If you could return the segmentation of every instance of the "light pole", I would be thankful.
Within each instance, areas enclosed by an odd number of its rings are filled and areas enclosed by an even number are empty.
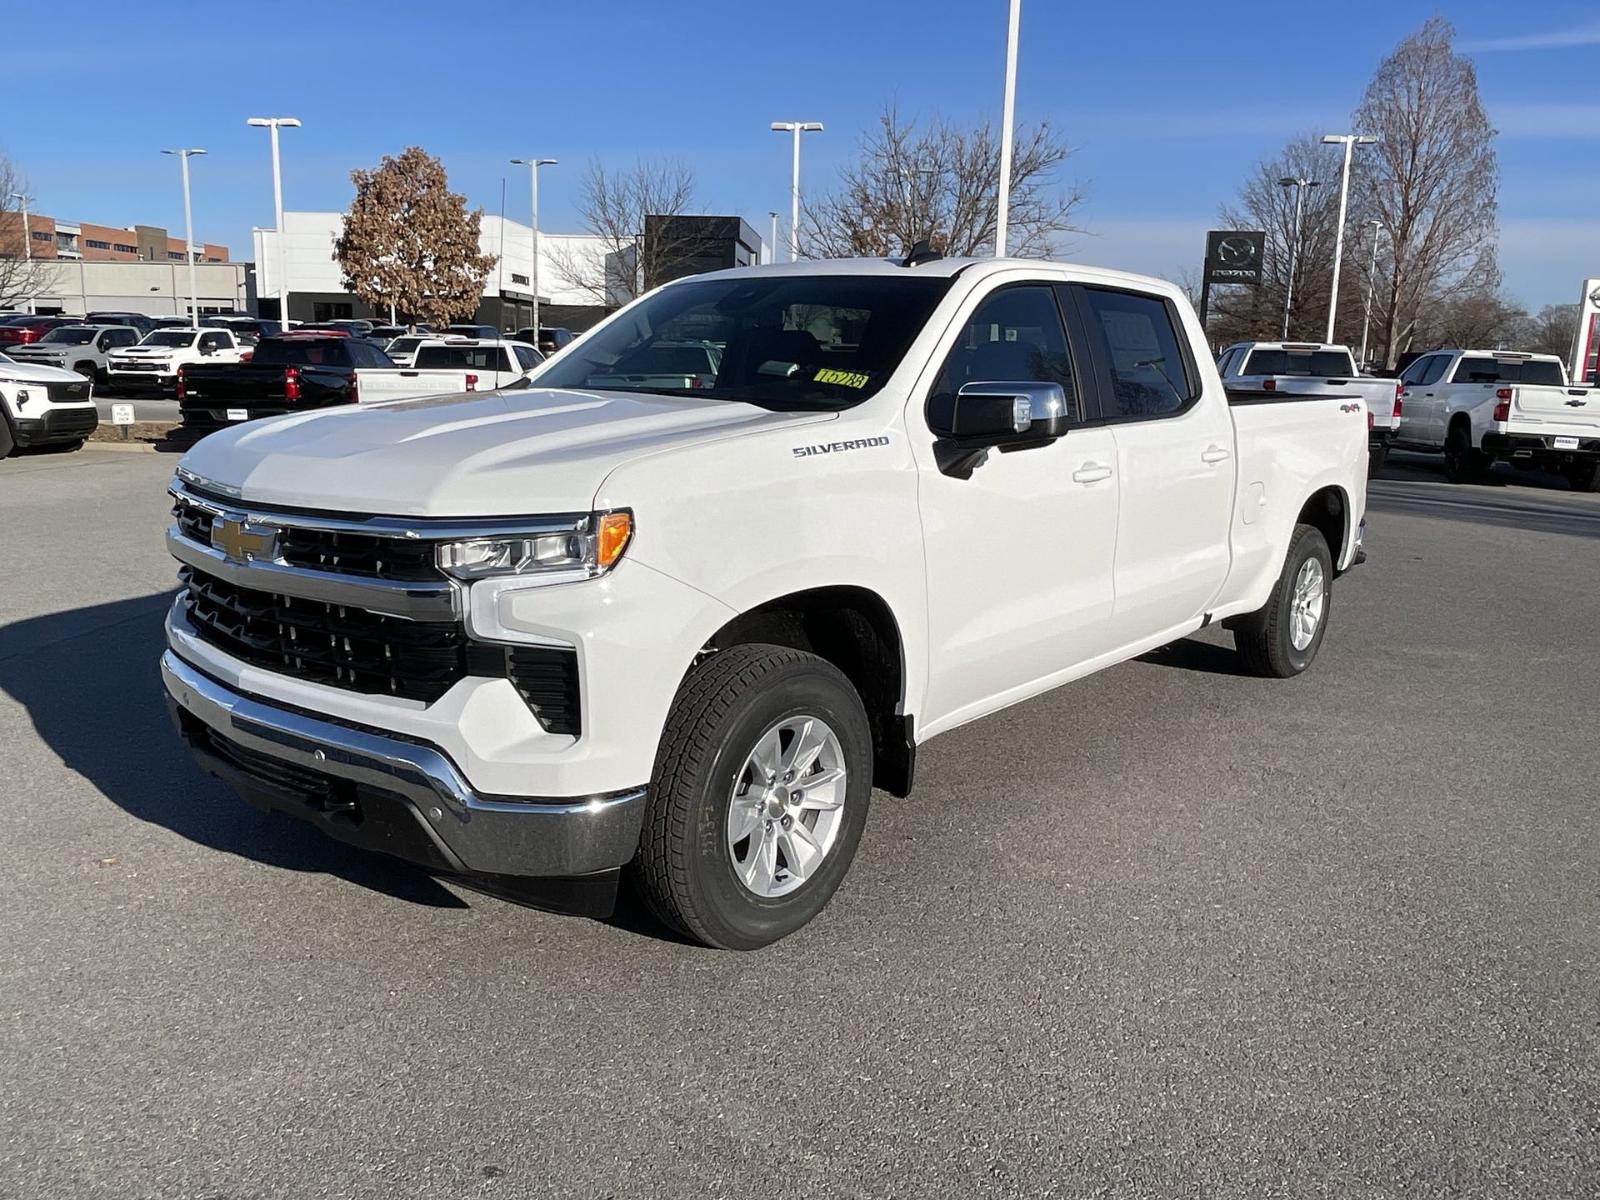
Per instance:
[[[779,233],[779,213],[775,210],[769,210],[771,233],[770,247],[768,253],[768,262],[774,264],[777,260]]]
[[[12,192],[10,198],[18,201],[20,206],[22,225],[22,235],[25,263],[31,264],[31,231],[27,206],[27,199],[25,194],[18,192]],[[25,266],[25,278],[28,282],[28,286],[32,287],[31,269]],[[31,315],[34,310],[34,298],[30,295],[28,302],[28,311]]]
[[[996,222],[996,257],[1003,257],[1007,250],[1009,204],[1011,184],[1015,89],[1021,0],[1010,0],[1000,156],[998,202]]]
[[[1376,259],[1379,233],[1382,228],[1382,221],[1374,219],[1367,222],[1371,230],[1371,242],[1369,266],[1368,285],[1364,305],[1362,341],[1358,367],[1364,369],[1366,364],[1368,349],[1368,340],[1371,310],[1374,294]]]
[[[1347,134],[1343,135],[1324,135],[1321,141],[1326,144],[1342,144],[1344,148],[1341,178],[1340,195],[1326,337],[1325,342],[1332,343],[1334,339],[1342,258],[1343,238],[1347,211],[1348,191],[1354,146],[1375,144],[1379,139],[1365,135]]]
[[[286,248],[286,235],[282,194],[279,137],[279,127],[301,127],[301,121],[291,117],[252,117],[247,120],[248,126],[269,128],[270,134],[277,244],[277,257],[279,312],[279,323],[284,332],[289,331],[289,295]]]
[[[790,261],[797,261],[799,247],[800,175],[801,135],[805,132],[822,132],[825,126],[818,122],[772,122],[769,128],[773,131],[793,133],[793,156],[791,202]]]
[[[165,149],[161,153],[180,157],[184,200],[185,222],[185,257],[188,262],[191,308],[191,328],[198,330],[199,322],[197,288],[193,248],[192,215],[190,195],[189,160],[193,156],[206,154],[205,149],[191,148]]]
[[[539,290],[540,283],[539,258],[538,197],[538,168],[547,165],[557,165],[558,161],[552,158],[536,158],[510,160],[513,165],[525,165],[529,167],[530,181],[532,263],[531,271],[532,309],[532,327],[534,331],[535,348],[538,348],[540,327],[539,307],[540,303]]]
[[[1280,187],[1296,187],[1296,193],[1287,287],[1281,335],[1282,340],[1288,340],[1290,318],[1301,236],[1303,201],[1305,188],[1320,186],[1320,181],[1307,179],[1303,177],[1285,177],[1278,181]]]

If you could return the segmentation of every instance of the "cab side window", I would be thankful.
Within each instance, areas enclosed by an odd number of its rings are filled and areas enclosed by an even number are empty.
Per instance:
[[[1002,287],[981,302],[963,328],[938,375],[928,398],[928,416],[935,425],[951,410],[956,393],[967,383],[1033,382],[1058,383],[1065,391],[1068,417],[1075,422],[1081,420],[1081,409],[1064,327],[1053,288],[1043,283]]]
[[[1188,408],[1200,393],[1184,353],[1171,306],[1159,296],[1087,286],[1075,287],[1083,324],[1100,361],[1103,417],[1112,420],[1142,420],[1175,415]]]
[[[226,348],[227,343],[224,335],[217,333],[202,334],[199,343],[199,348],[202,352],[209,351],[215,352]]]
[[[1425,355],[1412,362],[1398,377],[1401,382],[1407,385],[1413,385],[1420,384],[1423,376],[1437,356]]]

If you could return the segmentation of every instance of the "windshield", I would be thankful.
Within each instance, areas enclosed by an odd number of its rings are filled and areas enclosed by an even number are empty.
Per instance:
[[[48,343],[57,344],[84,345],[92,341],[98,332],[95,328],[69,327],[58,328],[49,332],[40,340],[40,344]]]
[[[1347,351],[1312,350],[1261,349],[1253,352],[1241,373],[1247,375],[1268,375],[1314,377],[1349,377],[1355,374],[1353,360]]]
[[[163,330],[158,330],[147,335],[139,344],[145,346],[186,347],[192,345],[196,336],[195,331]]]
[[[1487,356],[1469,356],[1461,359],[1453,376],[1453,382],[1497,383],[1563,386],[1566,382],[1559,362],[1551,360],[1498,359]]]
[[[949,286],[948,277],[821,275],[723,278],[671,285],[636,306],[620,319],[583,339],[535,379],[538,386],[676,394],[746,402],[774,409],[833,409],[853,406],[881,389]]]

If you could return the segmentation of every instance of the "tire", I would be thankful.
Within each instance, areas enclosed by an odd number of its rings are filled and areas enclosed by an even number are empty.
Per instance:
[[[1324,535],[1312,525],[1296,525],[1282,571],[1265,606],[1233,625],[1236,648],[1248,672],[1265,677],[1289,678],[1306,670],[1316,656],[1325,634],[1331,607],[1332,558]],[[1304,619],[1309,615],[1302,590],[1311,575],[1320,592],[1320,607],[1316,609],[1314,625],[1305,644],[1297,646],[1296,641],[1305,631]]]
[[[1470,427],[1463,422],[1458,422],[1449,429],[1444,450],[1445,472],[1450,482],[1460,484],[1479,482],[1488,469],[1490,459],[1472,445]]]
[[[665,924],[711,947],[739,950],[757,949],[797,931],[822,911],[846,874],[864,829],[871,795],[872,741],[865,710],[857,693],[839,669],[815,655],[775,645],[745,644],[720,651],[693,669],[681,686],[663,733],[632,877],[644,901]],[[800,771],[801,781],[844,768],[844,778],[808,794],[797,788],[787,796],[804,796],[811,809],[788,808],[791,801],[761,785],[755,765],[760,744],[779,750],[777,768],[791,760],[796,734],[807,728],[815,735],[830,731],[834,741]],[[827,845],[801,880],[786,865],[793,846],[806,850],[791,830],[805,828],[807,842]],[[735,841],[736,821],[753,825],[748,838]],[[748,862],[754,886],[740,877],[741,859]],[[766,856],[752,838],[776,847]],[[842,804],[822,812],[819,802]]]
[[[1600,462],[1592,461],[1572,464],[1568,472],[1568,481],[1575,492],[1600,492]]]
[[[1389,449],[1388,445],[1381,445],[1369,446],[1369,476],[1377,474],[1386,464]]]
[[[98,373],[96,365],[91,361],[85,361],[74,365],[73,370],[82,377],[92,382],[96,380]]]
[[[15,438],[11,428],[9,420],[5,412],[0,411],[0,460],[8,457],[16,448]]]

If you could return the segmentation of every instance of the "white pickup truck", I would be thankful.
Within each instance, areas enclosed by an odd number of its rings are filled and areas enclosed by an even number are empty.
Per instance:
[[[413,349],[410,366],[360,369],[356,372],[359,402],[365,404],[409,398],[476,391],[490,391],[523,383],[545,358],[533,345],[513,341],[463,338],[424,340]]]
[[[17,361],[0,352],[0,460],[10,455],[15,449],[51,445],[80,447],[98,425],[97,409],[92,396],[93,382],[75,371],[62,367]]]
[[[1227,389],[1276,391],[1299,395],[1337,395],[1360,398],[1368,413],[1369,469],[1376,472],[1383,464],[1401,421],[1400,387],[1395,380],[1360,375],[1349,347],[1326,343],[1249,342],[1230,345],[1218,358],[1218,368]]]
[[[185,365],[208,363],[236,363],[249,360],[250,353],[232,330],[204,328],[158,329],[146,335],[137,345],[114,351],[108,357],[106,376],[111,389],[121,392],[147,390],[176,391],[180,371]]]
[[[1495,460],[1502,459],[1523,470],[1541,467],[1565,474],[1575,491],[1600,491],[1600,388],[1570,387],[1564,363],[1556,356],[1502,350],[1437,350],[1413,361],[1401,375],[1403,411],[1395,445],[1443,454],[1447,475],[1454,482],[1471,482],[1482,477]]]
[[[1287,678],[1309,667],[1327,631],[1333,578],[1362,557],[1366,430],[1360,402],[1264,392],[1226,394],[1183,292],[1158,279],[1033,260],[796,262],[675,280],[627,306],[549,363],[531,389],[325,410],[225,429],[194,446],[179,465],[168,545],[181,567],[161,668],[178,727],[202,764],[248,797],[316,824],[330,835],[448,872],[581,880],[605,896],[624,867],[663,921],[712,946],[753,949],[800,928],[825,906],[855,856],[874,786],[907,795],[917,746],[946,731],[1219,622],[1230,629],[1247,670]],[[721,346],[715,375],[688,388],[593,386],[656,341]]]

